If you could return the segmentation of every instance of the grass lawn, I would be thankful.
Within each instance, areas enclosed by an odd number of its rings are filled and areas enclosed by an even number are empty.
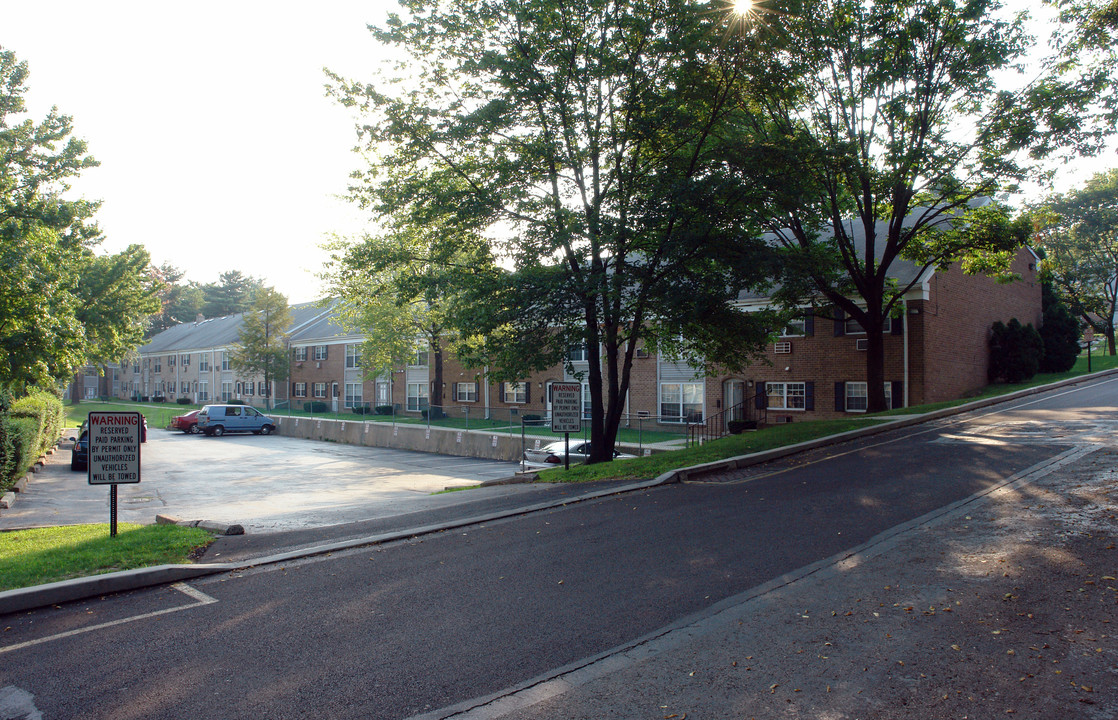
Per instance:
[[[87,400],[77,404],[66,403],[64,407],[68,427],[78,427],[87,417],[90,411],[107,412],[141,412],[146,418],[149,428],[166,428],[170,423],[172,417],[184,414],[201,407],[200,405],[192,405],[136,403],[126,401],[106,402],[95,400]]]
[[[142,525],[119,522],[117,537],[110,538],[108,523],[19,530],[0,533],[0,591],[116,571],[157,565],[186,563],[194,550],[207,546],[213,541],[213,536],[202,529],[171,525]]]

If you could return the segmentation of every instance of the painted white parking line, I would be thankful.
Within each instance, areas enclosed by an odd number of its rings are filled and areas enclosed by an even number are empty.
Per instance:
[[[1,654],[78,635],[155,617],[184,610],[191,609],[218,602],[218,600],[184,583],[175,583],[170,586],[197,601],[193,604],[156,611],[113,621],[12,645],[0,647]]]

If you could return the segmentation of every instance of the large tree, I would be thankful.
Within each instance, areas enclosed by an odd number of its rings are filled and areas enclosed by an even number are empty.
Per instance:
[[[255,292],[263,287],[262,281],[252,276],[244,275],[240,270],[232,270],[221,273],[216,283],[209,283],[202,286],[204,301],[201,311],[206,317],[222,317],[247,311],[252,306]]]
[[[231,364],[234,369],[250,374],[263,376],[265,386],[265,406],[270,408],[274,382],[284,380],[289,376],[290,360],[286,343],[291,323],[291,316],[286,297],[268,286],[254,291],[250,309],[245,313],[238,343],[232,350]]]
[[[1118,309],[1118,168],[1089,178],[1082,188],[1050,197],[1034,214],[1037,226],[1037,241],[1046,253],[1046,270],[1052,282],[1071,310],[1096,332],[1106,337],[1110,355],[1116,354],[1115,329],[1115,314]]]
[[[726,165],[741,88],[738,40],[725,34],[725,14],[686,0],[579,0],[562,4],[546,0],[403,0],[402,12],[373,34],[408,60],[408,82],[371,85],[334,78],[337,96],[360,113],[361,149],[372,163],[355,177],[354,197],[397,229],[440,228],[425,258],[457,270],[452,288],[443,284],[462,359],[477,366],[488,365],[493,379],[516,380],[562,361],[572,346],[587,348],[592,462],[610,459],[625,408],[634,352],[643,344],[690,360],[701,370],[744,366],[775,324],[773,317],[735,312],[730,306],[740,290],[768,277],[756,228],[743,222],[741,182]],[[498,259],[462,268],[448,258],[465,247],[472,257]]]
[[[25,103],[27,68],[12,52],[0,49],[0,387],[17,389],[36,383],[48,387],[68,379],[82,364],[114,362],[141,342],[144,318],[158,307],[147,252],[136,245],[111,257],[94,252],[101,236],[92,219],[97,204],[67,197],[72,179],[97,163],[89,156],[84,142],[72,136],[72,119],[52,109],[40,123],[26,116]]]
[[[1015,249],[1027,235],[999,206],[980,202],[1028,175],[1032,158],[1072,144],[1096,150],[1103,130],[1091,105],[1106,82],[1098,74],[1060,75],[1069,65],[1045,66],[1037,79],[1011,88],[1012,71],[1034,46],[1024,30],[1024,14],[1004,14],[997,0],[898,0],[870,3],[859,0],[773,0],[743,36],[750,48],[740,61],[750,80],[735,165],[756,201],[745,205],[753,220],[767,229],[784,254],[785,281],[777,297],[786,302],[832,306],[862,325],[867,337],[866,370],[870,412],[886,408],[883,331],[919,275],[898,281],[897,259],[909,260],[920,270],[960,263],[966,271],[1005,275]]]
[[[156,269],[156,276],[160,284],[160,311],[151,317],[148,332],[150,336],[179,324],[195,320],[205,306],[205,292],[202,286],[195,282],[186,280],[184,271],[169,263],[165,263]]]

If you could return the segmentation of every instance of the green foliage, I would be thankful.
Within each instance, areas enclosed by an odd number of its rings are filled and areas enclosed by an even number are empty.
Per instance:
[[[303,408],[304,412],[315,413],[324,413],[330,410],[326,402],[316,401],[312,401],[310,402],[303,402]]]
[[[55,445],[60,437],[65,419],[65,413],[61,400],[55,395],[41,390],[30,394],[12,403],[10,413],[12,417],[28,418],[35,421],[37,429],[35,448],[36,457]]]
[[[222,317],[248,311],[253,305],[256,292],[264,288],[260,279],[245,275],[238,270],[231,270],[221,274],[217,283],[212,283],[201,286],[204,303],[200,311],[207,317]],[[185,320],[193,320],[192,315]]]
[[[1021,383],[1030,379],[1038,372],[1044,353],[1044,344],[1040,335],[1031,323],[1023,326],[1016,318],[1012,318],[1009,323],[995,322],[991,328],[989,343],[990,354],[989,358],[988,375],[991,382]]]
[[[558,4],[545,0],[451,0],[445,3],[408,2],[373,37],[410,62],[415,80],[395,85],[386,73],[378,86],[335,78],[334,95],[360,113],[361,151],[371,164],[356,176],[351,195],[388,227],[396,246],[423,248],[386,267],[390,282],[410,285],[407,302],[444,312],[460,359],[500,380],[521,380],[530,372],[562,362],[571,346],[590,348],[587,373],[594,460],[610,458],[629,386],[633,355],[640,344],[674,351],[707,371],[744,366],[773,330],[772,317],[737,312],[730,307],[741,289],[767,282],[764,246],[755,227],[744,222],[742,181],[727,170],[742,87],[739,45],[723,41],[722,14],[686,0],[653,0],[639,4],[589,0]],[[379,287],[383,282],[372,263],[363,276]]]
[[[230,363],[234,369],[253,375],[261,375],[270,394],[273,382],[286,378],[290,368],[290,360],[287,348],[288,329],[291,324],[291,316],[286,297],[271,288],[262,288],[255,292],[252,307],[245,315],[238,343],[231,352]],[[266,400],[270,405],[270,395]]]
[[[52,110],[40,123],[24,117],[27,69],[11,52],[0,49],[0,385],[17,389],[32,385],[51,386],[66,380],[83,364],[115,361],[140,341],[144,316],[154,311],[154,290],[146,252],[136,246],[116,255],[97,255],[92,251],[101,238],[92,218],[98,204],[66,198],[72,179],[97,164],[87,153],[85,143],[71,136],[71,119]]]
[[[782,288],[777,297],[790,306],[820,294],[866,328],[870,345],[866,357],[870,410],[884,409],[884,346],[873,341],[923,270],[961,263],[965,270],[1002,276],[1022,238],[1002,208],[979,202],[1031,173],[1029,153],[1045,153],[1070,145],[1091,144],[1099,135],[1079,118],[1090,96],[1005,91],[1000,86],[1032,47],[1021,13],[1005,19],[996,0],[901,0],[868,4],[859,0],[809,0],[779,13],[779,26],[759,28],[741,38],[743,71],[750,79],[734,164],[753,197],[746,209],[783,250]],[[891,271],[899,258],[916,264],[916,273]],[[1047,76],[1056,88],[1055,69]]]
[[[26,473],[39,456],[38,448],[40,435],[39,420],[29,417],[15,417],[3,415],[0,420],[5,425],[4,434],[8,440],[7,457],[0,459],[0,465],[5,469],[5,475],[0,481],[6,489]]]
[[[1032,215],[1036,228],[1036,239],[1046,256],[1046,270],[1055,288],[1073,313],[1107,339],[1110,354],[1116,354],[1114,315],[1118,308],[1118,168],[1089,178],[1083,188],[1061,195],[1054,195],[1033,211]]]
[[[1045,282],[1042,287],[1043,309],[1043,324],[1039,331],[1044,343],[1044,355],[1039,368],[1040,372],[1049,373],[1066,372],[1073,367],[1080,352],[1081,327],[1079,322],[1067,307],[1055,293],[1050,283]]]

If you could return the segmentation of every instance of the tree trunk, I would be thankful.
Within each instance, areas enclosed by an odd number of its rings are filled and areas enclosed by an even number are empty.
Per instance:
[[[872,317],[868,314],[864,324],[867,335],[866,380],[867,384],[867,412],[880,412],[888,409],[885,392],[885,383],[884,368],[885,364],[883,327],[888,318]]]
[[[429,401],[429,418],[433,410],[437,407],[439,412],[435,413],[435,417],[439,417],[443,410],[443,358],[439,334],[434,334],[431,339],[431,347],[434,357],[434,374],[432,392],[432,396]]]

